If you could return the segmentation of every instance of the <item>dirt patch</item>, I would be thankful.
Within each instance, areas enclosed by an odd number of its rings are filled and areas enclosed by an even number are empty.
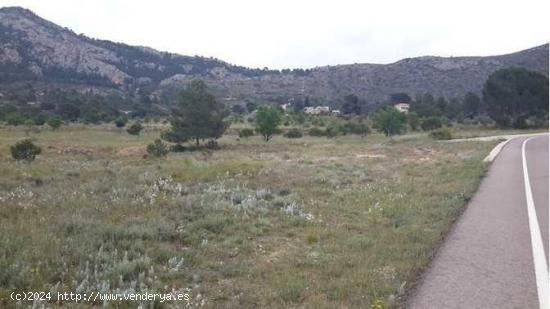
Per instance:
[[[53,146],[48,146],[47,149],[58,154],[64,154],[81,155],[90,156],[94,154],[93,150],[85,148],[77,147],[67,147],[55,145],[51,145]]]
[[[357,153],[356,158],[360,159],[358,158],[385,158],[386,156],[387,155],[379,154],[358,154]]]
[[[117,154],[119,156],[142,156],[146,154],[146,152],[145,148],[138,146],[133,146],[135,147],[130,147],[124,148],[118,151]]]

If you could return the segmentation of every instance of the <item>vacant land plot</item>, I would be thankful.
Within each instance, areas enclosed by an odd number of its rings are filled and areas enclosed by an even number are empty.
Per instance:
[[[159,131],[147,130],[141,137],[129,136],[125,132],[98,126],[69,126],[55,132],[46,129],[31,135],[42,148],[42,154],[32,163],[15,163],[9,155],[9,146],[25,136],[24,129],[0,128],[0,305],[8,307],[10,291],[54,291],[101,292],[186,291],[191,297],[191,304],[209,307],[243,308],[264,307],[297,307],[318,308],[388,306],[396,304],[420,270],[426,266],[433,251],[472,195],[485,170],[482,160],[496,142],[440,143],[421,135],[391,139],[383,136],[285,139],[279,136],[267,143],[256,137],[239,140],[232,134],[221,139],[222,149],[211,152],[172,153],[165,159],[143,159],[143,148],[159,135]],[[136,307],[135,302],[118,306]],[[164,303],[165,308],[182,304]]]

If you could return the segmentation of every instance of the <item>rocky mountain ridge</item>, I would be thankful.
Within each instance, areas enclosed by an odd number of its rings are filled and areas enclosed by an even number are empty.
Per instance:
[[[185,56],[157,51],[146,47],[140,47],[89,38],[45,20],[28,10],[16,7],[0,8],[0,87],[11,87],[22,84],[62,87],[90,87],[100,89],[113,89],[124,92],[141,91],[152,97],[171,99],[163,94],[174,92],[193,79],[202,78],[219,97],[229,101],[257,98],[281,102],[308,97],[319,102],[336,105],[348,94],[356,94],[368,104],[384,101],[391,93],[404,92],[412,95],[423,92],[430,92],[436,96],[455,97],[470,91],[479,93],[487,77],[498,68],[517,66],[541,72],[548,76],[548,44],[506,55],[485,57],[427,57],[409,58],[390,64],[356,64],[320,67],[306,70],[281,70],[253,69],[234,65],[212,58]]]

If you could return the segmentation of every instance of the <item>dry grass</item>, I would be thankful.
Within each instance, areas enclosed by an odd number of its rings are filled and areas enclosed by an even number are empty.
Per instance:
[[[395,305],[411,281],[427,264],[434,249],[473,193],[485,169],[482,159],[495,143],[438,143],[422,135],[407,136],[391,139],[372,134],[363,139],[358,137],[284,139],[280,136],[266,144],[258,137],[239,140],[232,134],[219,141],[223,148],[214,152],[173,153],[163,160],[143,159],[139,152],[119,153],[124,149],[143,147],[159,135],[157,129],[146,130],[144,136],[136,137],[104,127],[75,126],[62,128],[59,132],[44,131],[33,136],[44,151],[33,164],[15,163],[9,156],[9,146],[24,136],[23,129],[0,128],[0,305],[8,307],[10,291],[130,291],[188,289],[194,303],[210,307],[243,308],[268,307],[347,308]],[[119,307],[136,307],[130,303]]]

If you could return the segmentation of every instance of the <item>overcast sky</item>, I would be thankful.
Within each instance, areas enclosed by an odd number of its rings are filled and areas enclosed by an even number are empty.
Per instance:
[[[22,6],[53,22],[92,37],[151,47],[159,50],[188,55],[212,56],[234,64],[252,67],[289,68],[305,68],[317,66],[354,63],[390,63],[404,58],[428,55],[448,56],[491,55],[513,52],[549,42],[549,25],[550,0],[494,1],[468,0],[445,1],[441,0],[388,0],[368,1],[336,0],[332,1],[312,0],[219,0],[172,1],[168,0],[143,1],[137,0],[0,0],[0,6]]]

